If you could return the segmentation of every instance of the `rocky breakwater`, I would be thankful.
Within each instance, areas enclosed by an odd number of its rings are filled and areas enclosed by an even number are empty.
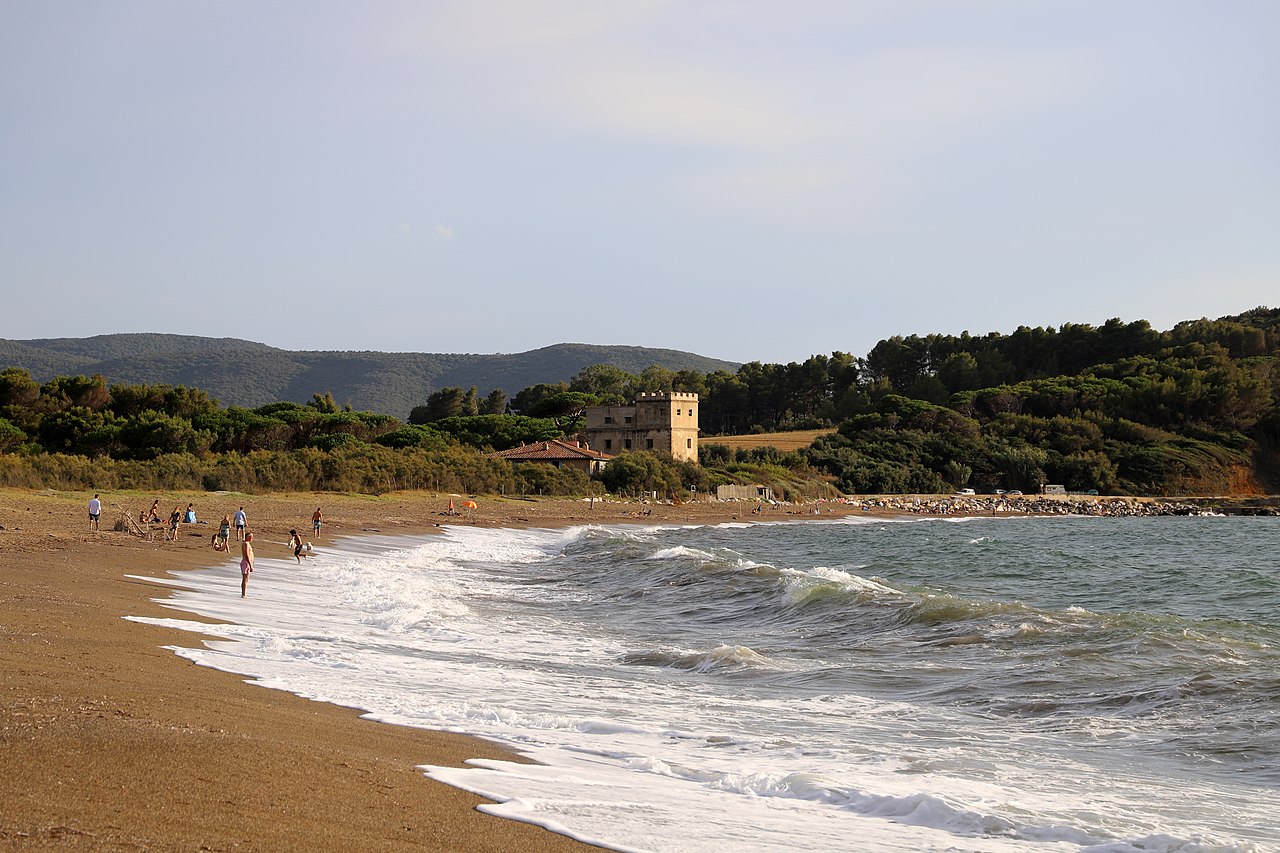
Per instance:
[[[971,496],[883,496],[845,499],[846,505],[871,511],[891,511],[930,516],[1055,515],[1075,515],[1117,517],[1216,515],[1222,514],[1212,507],[1182,500],[1144,499],[1120,497],[975,495]]]

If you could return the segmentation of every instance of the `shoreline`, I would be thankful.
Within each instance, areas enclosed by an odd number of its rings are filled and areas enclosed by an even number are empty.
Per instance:
[[[475,807],[490,801],[425,777],[420,764],[462,766],[471,758],[522,760],[511,751],[481,738],[365,720],[358,711],[258,687],[239,675],[195,665],[166,646],[201,647],[202,635],[134,622],[124,616],[173,617],[175,610],[162,602],[172,588],[126,577],[131,574],[163,576],[176,569],[236,570],[232,558],[209,548],[210,525],[198,525],[174,543],[150,542],[111,529],[113,496],[105,495],[102,531],[86,531],[86,495],[0,491],[0,591],[6,616],[1,632],[0,796],[5,803],[0,822],[0,846],[100,849],[323,849],[576,851],[594,848],[533,825],[484,814]],[[341,534],[429,534],[435,526],[389,510],[426,510],[424,499],[414,496],[394,504],[332,495],[255,497],[234,495],[250,512],[250,529],[265,533],[259,555],[286,556],[269,543],[309,518],[317,500],[336,509]],[[199,509],[223,497],[184,494]],[[211,621],[182,610],[190,621]]]
[[[86,506],[91,493],[0,489],[0,593],[6,618],[0,628],[0,799],[0,845],[20,848],[143,849],[319,849],[584,851],[598,849],[536,826],[485,814],[476,808],[489,800],[427,778],[420,765],[464,766],[468,758],[522,760],[518,754],[484,738],[363,720],[359,711],[255,686],[242,676],[200,666],[175,654],[168,646],[199,648],[206,637],[188,631],[133,622],[126,615],[216,622],[165,604],[174,587],[128,576],[164,577],[185,569],[236,570],[238,547],[232,538],[232,554],[213,552],[209,541],[223,514],[245,506],[259,556],[284,557],[289,528],[310,532],[310,516],[318,504],[327,519],[318,546],[339,537],[427,535],[446,525],[561,528],[579,524],[695,524],[753,520],[751,505],[695,504],[680,506],[558,498],[534,500],[483,498],[475,511],[448,513],[449,495],[407,493],[376,497],[327,493],[256,496],[236,493],[168,493],[161,507],[193,503],[203,524],[183,525],[173,543],[112,529],[123,512],[135,518],[156,496],[138,492],[104,493],[100,531],[88,530]],[[802,520],[800,512],[768,510],[760,520]]]
[[[567,499],[479,499],[477,510],[449,515],[448,495],[400,494],[378,497],[326,494],[255,496],[204,492],[165,497],[165,503],[192,503],[210,524],[184,525],[176,542],[146,541],[128,532],[109,530],[122,509],[135,514],[153,498],[139,493],[105,494],[101,532],[85,530],[87,493],[0,491],[0,590],[7,618],[0,635],[4,714],[0,729],[4,802],[0,841],[10,846],[103,849],[358,848],[433,850],[597,850],[534,825],[485,815],[475,807],[490,801],[427,778],[419,765],[463,766],[471,758],[521,759],[517,753],[478,737],[362,720],[361,711],[308,700],[282,690],[258,689],[243,676],[192,664],[166,646],[202,647],[201,634],[133,622],[124,616],[172,617],[177,610],[190,621],[214,621],[164,603],[175,588],[129,577],[200,568],[234,572],[238,552],[233,533],[232,555],[213,552],[208,541],[222,515],[245,505],[261,557],[286,558],[284,541],[291,526],[307,533],[315,505],[323,506],[327,522],[317,545],[348,537],[430,535],[444,526],[561,528],[581,524],[691,524],[915,515],[901,506],[828,503],[810,509],[768,508],[757,515],[752,504],[648,504]]]

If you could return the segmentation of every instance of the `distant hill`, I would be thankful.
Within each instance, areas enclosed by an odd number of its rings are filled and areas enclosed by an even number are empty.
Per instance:
[[[316,393],[331,392],[337,401],[359,410],[382,412],[405,418],[413,407],[424,403],[430,393],[443,387],[477,387],[482,396],[497,387],[512,395],[533,384],[566,381],[588,365],[609,364],[634,374],[656,364],[671,370],[736,371],[739,364],[669,349],[563,343],[517,354],[446,354],[357,351],[288,351],[241,339],[143,333],[74,338],[19,340],[0,339],[0,367],[23,367],[41,383],[59,375],[103,375],[109,383],[182,385],[203,389],[223,404],[253,407],[276,401],[306,402]]]

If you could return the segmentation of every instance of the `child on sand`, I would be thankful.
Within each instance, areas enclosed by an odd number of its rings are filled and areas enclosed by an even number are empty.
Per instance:
[[[310,547],[305,545],[296,529],[291,529],[290,532],[289,546],[293,551],[296,560],[300,564],[302,556],[311,556],[307,551]]]

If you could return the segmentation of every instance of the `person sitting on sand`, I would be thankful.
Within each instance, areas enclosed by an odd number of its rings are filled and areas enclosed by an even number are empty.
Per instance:
[[[211,535],[211,544],[214,550],[218,552],[224,552],[228,550],[227,542],[216,533]]]
[[[290,535],[289,546],[293,551],[296,560],[300,565],[302,556],[311,556],[304,551],[305,547],[296,529],[290,529]]]
[[[148,518],[150,523],[160,523],[161,519],[159,515],[159,499],[155,499],[150,509],[147,513]]]
[[[241,597],[246,597],[248,579],[253,570],[254,553],[252,547],[253,533],[247,533],[242,543],[242,549],[241,570],[242,574]]]

